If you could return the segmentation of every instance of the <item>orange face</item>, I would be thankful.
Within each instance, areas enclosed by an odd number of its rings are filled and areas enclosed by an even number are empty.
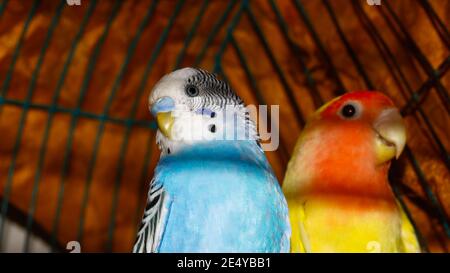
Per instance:
[[[381,93],[377,92],[364,91],[349,93],[335,99],[321,107],[310,119],[301,136],[298,151],[299,155],[293,164],[298,164],[298,169],[305,173],[304,178],[299,184],[303,191],[326,194],[358,195],[371,196],[379,198],[391,198],[392,194],[387,181],[387,171],[392,158],[399,155],[404,146],[405,136],[405,128],[401,117],[391,100]]]

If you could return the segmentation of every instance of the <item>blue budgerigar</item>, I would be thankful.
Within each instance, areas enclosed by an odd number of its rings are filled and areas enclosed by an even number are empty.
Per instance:
[[[256,129],[242,100],[230,89],[229,85],[218,79],[215,75],[200,69],[184,68],[166,75],[156,84],[149,97],[150,110],[158,122],[157,142],[161,151],[161,156],[152,179],[146,207],[133,252],[289,252],[290,228],[286,201],[275,176],[259,144]]]

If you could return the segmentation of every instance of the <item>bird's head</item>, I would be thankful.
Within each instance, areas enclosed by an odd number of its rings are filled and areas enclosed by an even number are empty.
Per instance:
[[[164,76],[154,87],[149,97],[149,109],[151,113],[156,119],[158,126],[157,140],[163,153],[169,153],[173,152],[183,145],[199,141],[206,141],[224,139],[225,131],[231,126],[235,116],[245,124],[245,118],[246,112],[243,102],[224,81],[220,80],[213,74],[200,69],[190,68],[184,68],[175,71]]]
[[[362,92],[352,92],[336,98],[321,107],[315,114],[310,121],[311,125],[317,128],[326,127],[330,134],[334,134],[339,137],[335,139],[335,144],[345,143],[352,146],[358,145],[359,135],[367,137],[364,142],[370,143],[372,155],[373,163],[377,165],[383,164],[388,162],[395,157],[398,158],[402,152],[404,148],[406,140],[406,131],[404,122],[398,110],[387,96],[379,92],[364,91]],[[332,152],[334,144],[330,146],[330,152]]]
[[[387,96],[379,92],[363,91],[348,93],[332,100],[324,105],[314,113],[308,121],[299,139],[290,168],[298,170],[303,173],[300,178],[291,177],[287,180],[303,180],[292,185],[294,191],[300,184],[306,185],[311,181],[322,181],[323,190],[332,190],[353,191],[359,188],[369,192],[372,186],[375,192],[377,187],[385,182],[376,184],[372,181],[386,181],[387,170],[392,159],[399,157],[405,147],[406,137],[406,131],[404,122],[398,110]],[[292,172],[286,176],[293,176]]]

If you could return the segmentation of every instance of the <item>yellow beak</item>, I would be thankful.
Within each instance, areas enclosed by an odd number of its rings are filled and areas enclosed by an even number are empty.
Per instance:
[[[174,121],[174,117],[172,116],[172,112],[161,112],[156,114],[156,119],[158,126],[158,127],[162,134],[166,136],[167,138],[171,139],[171,133]]]
[[[405,146],[406,140],[406,128],[403,119],[397,109],[391,108],[383,111],[380,115],[375,122],[373,127],[377,134],[375,142],[375,148],[376,158],[377,164],[381,164],[386,162],[390,160],[395,157],[398,158],[402,152]]]

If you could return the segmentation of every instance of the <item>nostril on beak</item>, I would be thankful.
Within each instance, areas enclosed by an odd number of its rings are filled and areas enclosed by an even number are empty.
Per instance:
[[[162,97],[158,99],[157,98],[156,102],[151,105],[150,106],[150,111],[152,114],[152,115],[156,117],[157,114],[161,112],[168,112],[172,111],[175,107],[175,103],[173,99],[169,97]]]

